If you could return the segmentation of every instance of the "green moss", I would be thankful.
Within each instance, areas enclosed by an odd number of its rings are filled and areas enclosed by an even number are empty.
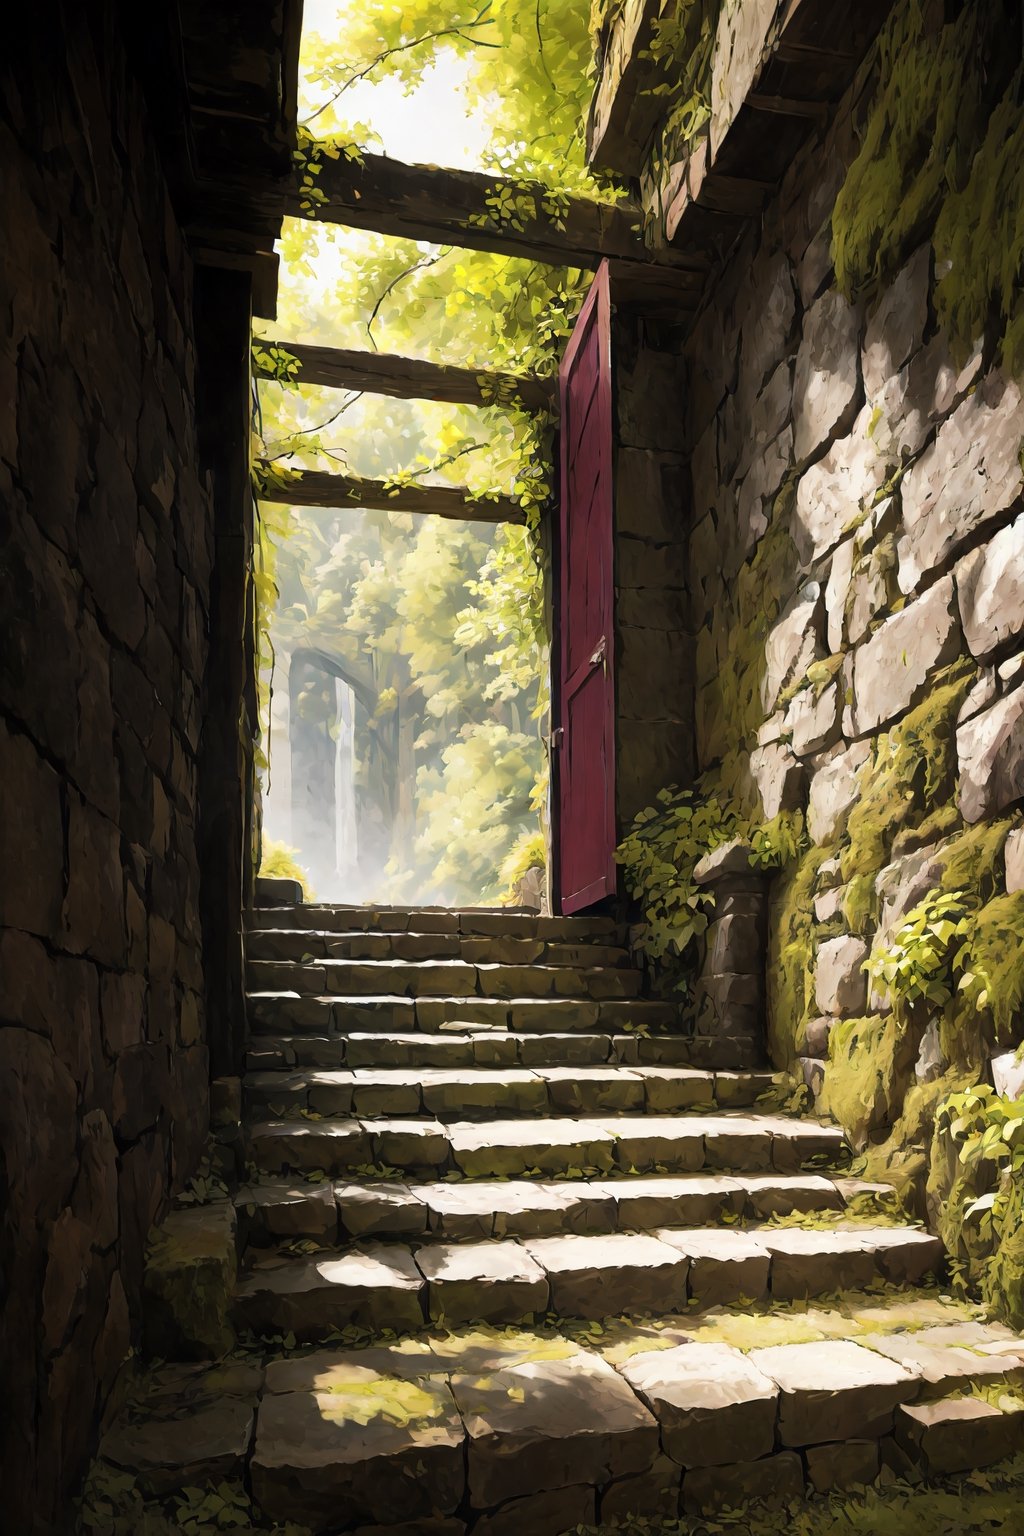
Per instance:
[[[1010,1187],[1007,1204],[1003,1216],[1001,1236],[988,1266],[983,1285],[983,1293],[987,1302],[1018,1330],[1024,1328],[1024,1189],[1018,1180]]]
[[[931,1082],[921,1083],[912,1080],[904,1095],[902,1110],[884,1141],[868,1148],[851,1170],[866,1180],[891,1183],[906,1207],[922,1218],[926,1213],[926,1189],[930,1164],[929,1153],[932,1143],[936,1115],[941,1104],[952,1094],[971,1086],[977,1073],[966,1074],[951,1070]]]
[[[1004,867],[1003,852],[1008,832],[1017,824],[1017,817],[970,827],[940,850],[940,890],[964,890],[974,909],[962,982],[939,1020],[940,1043],[948,1061],[965,1070],[978,1061],[997,1040],[1012,1041],[1020,1037],[1019,1009],[1024,996],[1024,960],[1021,949],[1024,938],[1024,901],[1003,895]]]
[[[893,1015],[874,1015],[835,1023],[829,1037],[829,1060],[818,1108],[834,1118],[845,1130],[855,1150],[861,1151],[875,1134],[895,1119],[901,1106],[907,1077],[913,1071],[914,1047]]]
[[[848,172],[834,208],[832,253],[839,287],[849,296],[871,292],[893,276],[913,249],[931,233],[948,187],[964,177],[992,106],[1005,83],[1005,69],[997,66],[1007,51],[1003,9],[984,0],[972,0],[946,25],[937,27],[918,0],[904,0],[893,13],[878,43],[880,84],[865,125],[859,151]],[[993,90],[993,76],[1001,81]]]
[[[934,297],[939,318],[961,362],[987,330],[994,330],[1005,368],[1013,374],[1024,367],[1024,301],[1021,282],[1024,269],[1024,112],[1021,107],[1024,71],[1019,71],[989,121],[988,130],[964,182],[946,197],[936,223],[934,241],[940,274]]]
[[[964,987],[965,996],[992,1019],[994,1042],[998,1045],[1018,1045],[1024,1032],[1024,891],[997,897],[984,905],[976,915],[968,947],[967,966],[973,979]]]
[[[767,974],[769,1051],[773,1061],[780,1068],[790,1068],[797,1054],[797,1040],[801,1039],[814,1012],[814,925],[812,900],[819,867],[832,851],[826,847],[811,847],[781,872],[775,882],[771,899],[769,952]]]

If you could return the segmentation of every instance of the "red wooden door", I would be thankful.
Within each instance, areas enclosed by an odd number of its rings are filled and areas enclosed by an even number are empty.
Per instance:
[[[568,346],[560,371],[561,429],[559,736],[559,898],[561,911],[568,914],[587,907],[616,889],[614,778],[615,735],[613,648],[613,579],[612,418],[609,278],[606,264],[599,269]]]

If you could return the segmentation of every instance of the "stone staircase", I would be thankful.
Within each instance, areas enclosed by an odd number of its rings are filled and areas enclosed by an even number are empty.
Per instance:
[[[251,1037],[243,1094],[239,1168],[231,1199],[174,1213],[177,1230],[149,1279],[155,1314],[165,1321],[175,1295],[222,1289],[241,1346],[218,1365],[163,1366],[143,1377],[126,1417],[109,1431],[100,1454],[155,1494],[212,1477],[242,1477],[265,1518],[362,1536],[555,1536],[579,1524],[704,1510],[750,1497],[791,1498],[893,1475],[933,1474],[986,1464],[1024,1446],[1024,1413],[994,1388],[1024,1383],[1024,1342],[941,1294],[942,1249],[935,1238],[894,1218],[890,1191],[849,1178],[841,1132],[785,1112],[767,1068],[722,1058],[722,1042],[680,1034],[674,1005],[646,996],[621,926],[607,918],[567,919],[505,913],[297,907],[258,910],[247,944]],[[189,1338],[175,1322],[180,1355],[217,1354],[209,1336]]]

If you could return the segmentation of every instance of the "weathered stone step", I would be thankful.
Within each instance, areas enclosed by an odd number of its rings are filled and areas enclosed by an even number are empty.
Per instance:
[[[571,917],[540,916],[502,909],[471,909],[378,907],[374,908],[314,904],[280,907],[257,908],[249,917],[249,929],[308,930],[324,933],[376,932],[462,935],[468,937],[524,938],[573,943],[601,942],[621,946],[627,944],[628,925],[603,916]]]
[[[327,1035],[341,1033],[436,1031],[452,1025],[483,1026],[520,1033],[619,1032],[632,1029],[665,1030],[678,1020],[678,1005],[654,999],[598,1000],[529,997],[506,999],[455,996],[417,997],[390,995],[348,997],[299,995],[287,990],[249,993],[248,1014],[252,1035],[306,1033]]]
[[[304,996],[372,997],[381,995],[417,998],[450,997],[507,999],[527,997],[605,1000],[638,997],[644,979],[638,970],[609,967],[578,968],[540,964],[509,965],[491,964],[474,965],[460,960],[325,960],[309,963],[250,959],[246,967],[247,987],[253,991],[289,990]]]
[[[471,964],[538,964],[574,967],[630,967],[631,961],[627,948],[594,941],[567,942],[537,938],[407,932],[359,931],[342,934],[301,929],[253,929],[246,937],[246,955],[250,961],[304,962],[325,959],[360,961],[461,961]]]
[[[325,1349],[260,1365],[240,1362],[154,1368],[141,1378],[137,1395],[104,1436],[99,1455],[149,1494],[230,1478],[249,1482],[267,1520],[298,1521],[316,1531],[394,1528],[423,1536],[553,1536],[580,1523],[614,1525],[634,1514],[653,1523],[759,1496],[802,1499],[807,1486],[821,1493],[917,1467],[934,1474],[984,1467],[1022,1448],[1022,1414],[955,1392],[1022,1379],[1024,1344],[1005,1327],[980,1324],[948,1298],[898,1295],[887,1301],[851,1296],[839,1310],[820,1305],[791,1317],[784,1306],[752,1317],[748,1308],[664,1319],[664,1330],[613,1324],[582,1342],[563,1333],[449,1329],[366,1349]]]
[[[265,1247],[300,1237],[328,1244],[347,1239],[436,1236],[451,1241],[554,1235],[565,1232],[588,1234],[761,1220],[793,1213],[844,1212],[849,1186],[856,1182],[813,1175],[750,1174],[742,1175],[636,1175],[627,1179],[401,1182],[396,1180],[310,1183],[297,1179],[260,1182],[241,1189],[235,1199],[243,1242]]]
[[[449,1122],[415,1118],[287,1119],[257,1123],[248,1130],[249,1156],[257,1168],[271,1173],[319,1170],[335,1175],[376,1164],[407,1172],[452,1171],[474,1178],[585,1173],[629,1172],[770,1171],[794,1174],[816,1164],[840,1161],[848,1150],[842,1133],[833,1127],[782,1116],[719,1113],[715,1115],[631,1115]]]
[[[384,1068],[539,1067],[627,1065],[694,1066],[717,1071],[719,1103],[726,1103],[731,1080],[735,1082],[739,1096],[727,1102],[745,1102],[747,1070],[733,1071],[722,1066],[736,1057],[728,1042],[717,1038],[674,1035],[560,1033],[516,1033],[503,1028],[450,1026],[442,1031],[405,1033],[355,1032],[344,1034],[254,1035],[246,1055],[248,1071],[355,1068]]]
[[[245,1101],[250,1111],[280,1115],[303,1110],[326,1116],[384,1117],[429,1114],[445,1119],[496,1115],[579,1114],[646,1111],[656,1114],[718,1106],[715,1073],[684,1067],[610,1065],[602,1067],[568,1066],[528,1068],[464,1068],[344,1069],[287,1073],[275,1071],[249,1073],[244,1082]],[[774,1086],[771,1073],[722,1074],[726,1107],[750,1107]]]
[[[236,1288],[235,1312],[239,1328],[261,1335],[291,1333],[299,1340],[314,1341],[332,1329],[357,1326],[373,1330],[416,1331],[426,1323],[530,1323],[547,1315],[588,1319],[681,1311],[689,1305],[707,1307],[768,1298],[791,1300],[847,1289],[862,1289],[880,1280],[913,1286],[942,1264],[943,1249],[937,1239],[915,1229],[871,1228],[812,1230],[765,1227],[751,1230],[658,1228],[653,1231],[597,1235],[564,1235],[472,1242],[430,1242],[414,1247],[365,1241],[340,1252],[285,1258],[275,1254],[258,1260]]]

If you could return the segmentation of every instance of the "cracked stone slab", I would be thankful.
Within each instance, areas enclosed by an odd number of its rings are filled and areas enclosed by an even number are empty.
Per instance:
[[[341,1183],[334,1186],[333,1193],[341,1225],[345,1233],[354,1238],[385,1235],[394,1236],[418,1236],[426,1232],[428,1223],[428,1210],[420,1192],[415,1192],[406,1184],[389,1181],[363,1181],[359,1183]]]
[[[989,1381],[1019,1383],[1024,1381],[1024,1341],[1016,1339],[1012,1342],[1019,1347],[993,1353],[986,1352],[994,1342],[991,1332],[985,1325],[966,1321],[962,1324],[942,1325],[894,1335],[868,1334],[860,1336],[858,1342],[913,1370],[931,1387],[947,1394],[972,1382]]]
[[[747,1501],[757,1500],[772,1505],[788,1504],[803,1499],[805,1493],[803,1464],[800,1457],[789,1450],[759,1459],[714,1467],[694,1468],[683,1479],[683,1508],[689,1514],[709,1512],[724,1508],[733,1508]]]
[[[664,1449],[671,1458],[686,1468],[730,1464],[741,1454],[752,1460],[769,1454],[773,1450],[780,1388],[747,1360],[741,1352],[725,1344],[689,1343],[675,1348],[636,1355],[619,1366],[620,1372],[660,1421]]]
[[[254,1497],[265,1514],[276,1520],[298,1521],[318,1532],[359,1524],[390,1525],[453,1513],[462,1501],[465,1487],[464,1452],[465,1430],[445,1378],[423,1377],[414,1381],[382,1376],[373,1369],[347,1363],[331,1372],[320,1389],[268,1393],[260,1406],[251,1469]]]
[[[494,1182],[441,1183],[419,1188],[429,1209],[431,1231],[450,1239],[551,1235],[566,1231],[601,1230],[615,1226],[615,1203],[613,1193],[591,1183],[545,1183],[529,1180],[505,1180]]]
[[[525,1240],[524,1246],[544,1269],[550,1282],[551,1309],[561,1315],[595,1319],[631,1311],[660,1311],[683,1308],[686,1301],[687,1260],[671,1245],[645,1234],[613,1234],[605,1236],[568,1236]]]
[[[891,1431],[896,1406],[914,1397],[921,1386],[918,1373],[848,1340],[822,1340],[814,1343],[783,1345],[754,1350],[747,1359],[780,1387],[779,1437],[783,1446],[807,1446],[830,1440],[878,1438]]]
[[[248,1138],[250,1157],[261,1169],[271,1172],[319,1170],[338,1173],[371,1161],[371,1142],[366,1130],[360,1122],[353,1120],[306,1122],[299,1120],[258,1122],[249,1129]]]
[[[468,1476],[470,1503],[474,1509],[487,1509],[507,1499],[576,1485],[599,1486],[621,1476],[637,1474],[649,1468],[660,1450],[657,1422],[613,1368],[595,1356],[581,1353],[565,1360],[529,1361],[483,1374],[453,1374],[451,1390],[462,1415],[468,1439]]]
[[[642,1229],[676,1225],[699,1225],[720,1220],[726,1212],[739,1216],[743,1206],[743,1185],[740,1180],[723,1175],[704,1177],[697,1176],[643,1175],[620,1180],[591,1184],[590,1189],[605,1194],[617,1203],[619,1225]]]
[[[549,1299],[549,1284],[544,1270],[525,1248],[513,1242],[434,1244],[418,1248],[415,1257],[417,1266],[428,1283],[428,1306],[431,1320],[459,1323],[477,1319],[492,1322],[518,1322],[546,1312]]]

